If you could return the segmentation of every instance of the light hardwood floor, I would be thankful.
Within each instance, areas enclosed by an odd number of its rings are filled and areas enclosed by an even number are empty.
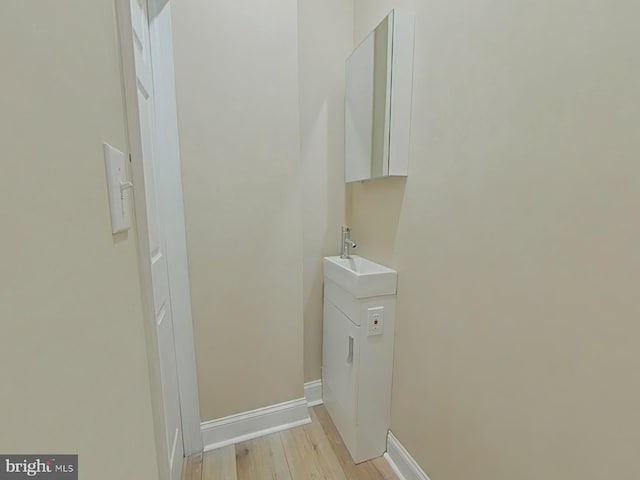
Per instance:
[[[211,451],[199,456],[188,457],[183,473],[183,480],[310,480],[314,479],[337,480],[398,480],[382,457],[355,465],[352,460],[324,406],[320,405],[309,409],[312,423],[245,442]]]

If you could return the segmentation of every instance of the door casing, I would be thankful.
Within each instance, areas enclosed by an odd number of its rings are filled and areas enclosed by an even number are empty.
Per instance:
[[[154,167],[157,171],[158,203],[164,225],[164,236],[174,332],[175,351],[182,429],[182,439],[185,455],[191,455],[202,451],[193,333],[190,300],[185,228],[179,153],[170,11],[170,0],[148,0],[150,47],[152,66],[155,137],[160,143],[153,146],[161,155],[154,156]],[[170,478],[165,439],[164,403],[159,361],[161,354],[157,341],[153,300],[153,283],[149,264],[150,244],[147,226],[147,205],[144,199],[145,185],[145,171],[141,156],[140,128],[134,128],[137,120],[135,60],[133,56],[133,38],[131,32],[130,2],[135,0],[116,0],[124,87],[128,124],[129,146],[132,158],[131,168],[134,191],[140,282],[143,305],[147,353],[149,360],[151,393],[160,478]]]
[[[161,162],[160,179],[165,217],[167,249],[169,253],[168,262],[175,336],[179,386],[185,448],[186,455],[198,453],[203,449],[200,420],[195,357],[193,325],[192,319],[184,209],[177,117],[170,0],[149,0],[151,49],[156,113],[156,129],[161,132],[159,149],[161,154],[166,156],[166,160]]]

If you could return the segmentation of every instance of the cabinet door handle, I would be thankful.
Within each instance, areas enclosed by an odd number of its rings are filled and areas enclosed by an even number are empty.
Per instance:
[[[349,335],[348,346],[348,352],[347,363],[353,363],[354,345],[354,337],[350,336]]]

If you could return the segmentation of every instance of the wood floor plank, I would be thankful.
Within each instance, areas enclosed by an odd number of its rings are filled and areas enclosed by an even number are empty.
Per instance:
[[[186,457],[183,462],[183,466],[181,475],[181,479],[184,480],[191,480],[191,466],[192,458],[194,457]]]
[[[293,479],[318,480],[327,478],[322,473],[313,448],[303,428],[295,428],[280,433],[286,457],[291,475]]]
[[[291,475],[280,434],[276,433],[265,437],[269,444],[271,458],[273,465],[274,478],[280,480],[294,480]]]
[[[317,456],[319,464],[325,477],[335,480],[347,480],[347,478],[341,464],[318,419],[313,410],[311,408],[310,413],[312,423],[303,427]]]
[[[188,480],[202,480],[202,474],[203,454],[201,453],[188,457],[187,476]]]
[[[253,454],[253,450],[251,446],[248,442],[242,442],[235,445],[236,466],[237,474],[237,480],[256,480],[253,463],[254,463]]]
[[[186,460],[185,474],[183,480],[389,480],[397,480],[387,463],[382,457],[355,465],[335,426],[323,405],[310,408],[311,424],[247,441],[205,453],[199,460],[192,457]]]
[[[290,480],[289,470],[284,457],[284,453],[281,454],[283,458],[277,463],[274,459],[272,453],[270,439],[266,437],[262,437],[250,441],[241,443],[236,446],[236,452],[237,472],[238,480],[259,480],[263,479],[282,480]],[[284,469],[281,467],[284,460]]]
[[[347,478],[354,480],[385,480],[383,475],[370,462],[364,462],[357,465],[353,463],[351,456],[346,447],[325,407],[321,404],[312,408],[313,413],[315,418],[317,418],[325,433],[338,459]]]
[[[202,480],[237,480],[236,461],[235,446],[228,446],[211,451],[204,454],[202,472]]]

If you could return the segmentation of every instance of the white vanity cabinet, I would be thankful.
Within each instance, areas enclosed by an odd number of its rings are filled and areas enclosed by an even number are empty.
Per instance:
[[[382,266],[388,278],[393,272],[393,284],[389,284],[389,278],[384,279],[387,285],[386,290],[378,288],[375,296],[367,296],[367,288],[353,290],[359,298],[340,284],[328,277],[326,262],[335,257],[328,257],[325,262],[323,337],[323,363],[322,367],[323,397],[325,405],[355,463],[359,463],[382,455],[386,450],[386,436],[389,429],[395,312],[395,272]],[[352,264],[357,271],[357,260]]]

